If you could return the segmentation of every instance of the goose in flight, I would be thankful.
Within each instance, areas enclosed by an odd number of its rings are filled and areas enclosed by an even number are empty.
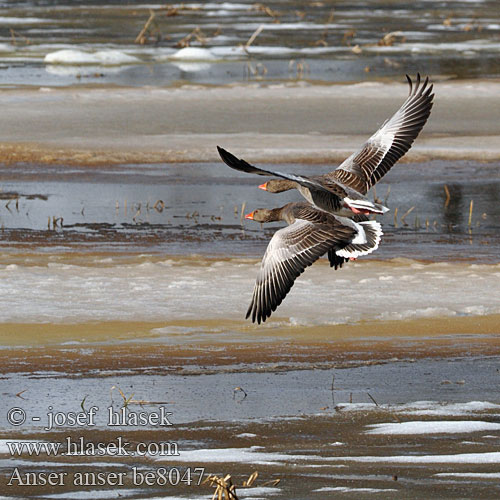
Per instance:
[[[410,148],[429,117],[433,103],[433,86],[429,84],[428,76],[422,84],[420,74],[417,74],[416,84],[406,75],[409,85],[409,95],[399,110],[374,133],[358,152],[354,153],[332,172],[319,176],[305,176],[261,169],[253,166],[218,146],[218,151],[222,159],[229,167],[244,172],[267,176],[275,176],[281,178],[269,180],[259,188],[275,193],[293,189],[299,190],[303,197],[319,209],[332,213],[351,217],[356,214],[382,214],[389,210],[382,205],[368,200],[366,194]]]
[[[286,221],[288,226],[276,231],[269,243],[261,263],[251,301],[246,316],[259,323],[266,321],[281,303],[293,285],[294,281],[305,269],[327,252],[332,265],[332,259],[350,259],[371,253],[378,247],[382,233],[380,224],[375,221],[356,222],[349,218],[331,214],[321,210],[306,202],[294,202],[279,208],[269,209],[258,209],[246,215],[245,218],[260,222]]]

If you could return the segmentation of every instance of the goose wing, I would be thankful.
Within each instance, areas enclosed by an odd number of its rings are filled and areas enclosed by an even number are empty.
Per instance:
[[[327,187],[320,182],[314,179],[309,177],[275,171],[266,170],[255,167],[244,160],[238,158],[229,152],[218,146],[217,147],[220,157],[228,166],[236,170],[243,172],[266,176],[278,177],[294,181],[303,186],[317,191],[321,191],[330,195],[339,196],[345,196],[346,194],[341,187],[334,182],[330,182],[331,186]]]
[[[293,285],[295,280],[305,269],[333,247],[337,246],[343,246],[352,240],[356,233],[354,229],[338,222],[334,224],[317,223],[312,221],[296,218],[295,222],[289,226],[279,230],[273,235],[263,258],[254,289],[253,296],[245,318],[251,317],[253,322],[266,321],[281,303]],[[328,214],[321,213],[320,217],[324,215],[330,218]]]
[[[415,87],[408,75],[406,75],[409,85],[409,96],[398,111],[374,134],[368,140],[360,150],[349,157],[335,170],[324,177],[341,183],[346,186],[350,187],[365,195],[369,189],[384,176],[395,163],[408,151],[429,117],[433,103],[432,85],[428,85],[428,76],[422,84],[418,73]]]

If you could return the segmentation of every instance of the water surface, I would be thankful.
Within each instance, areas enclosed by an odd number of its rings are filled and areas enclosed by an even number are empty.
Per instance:
[[[4,27],[0,42],[0,66],[3,86],[49,86],[111,83],[132,86],[148,85],[169,86],[185,82],[212,84],[247,81],[278,81],[302,79],[325,82],[354,81],[390,78],[415,71],[455,78],[495,77],[499,75],[500,22],[496,0],[461,1],[383,2],[378,0],[349,2],[324,1],[307,4],[290,0],[260,4],[251,1],[186,3],[166,2],[144,4],[140,2],[117,2],[111,0],[80,3],[52,1],[42,2],[1,2],[0,19]],[[143,37],[144,44],[133,43],[152,12],[156,15],[152,30]],[[243,49],[256,30],[260,30],[250,46]],[[198,52],[177,52],[187,46]]]

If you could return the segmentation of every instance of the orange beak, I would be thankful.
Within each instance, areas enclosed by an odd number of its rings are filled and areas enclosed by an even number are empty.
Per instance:
[[[267,183],[268,182],[264,183],[258,186],[259,188],[260,189],[261,189],[265,191],[267,191]]]
[[[253,220],[253,218],[254,212],[252,212],[250,213],[245,215],[245,219],[248,219]]]

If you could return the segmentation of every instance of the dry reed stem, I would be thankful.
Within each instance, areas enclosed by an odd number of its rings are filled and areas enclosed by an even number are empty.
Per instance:
[[[252,485],[255,481],[258,476],[258,471],[254,471],[249,477],[246,481],[243,482],[242,486],[245,487],[251,487]]]
[[[212,500],[238,500],[236,493],[236,487],[232,482],[231,477],[228,473],[224,478],[219,477],[215,475],[208,476],[208,478],[202,484],[208,483],[216,487],[215,491],[212,497]]]
[[[150,15],[149,19],[148,19],[140,32],[137,36],[134,42],[134,43],[145,44],[146,42],[146,34],[148,31],[156,16],[154,12],[155,11],[150,10]]]
[[[264,24],[261,24],[254,32],[250,37],[244,46],[245,49],[249,47],[254,42],[257,37],[263,30],[265,26]]]
[[[244,222],[244,213],[246,206],[246,201],[245,201],[242,203],[240,217],[240,222],[242,226]]]
[[[405,218],[413,211],[415,207],[413,206],[401,217],[401,221],[403,225],[407,225]]]
[[[472,221],[473,203],[474,203],[472,199],[470,202],[469,212],[468,225],[470,228]]]
[[[444,208],[447,208],[450,202],[451,198],[449,190],[447,185],[445,183],[444,188],[444,189],[446,197],[445,201]]]

